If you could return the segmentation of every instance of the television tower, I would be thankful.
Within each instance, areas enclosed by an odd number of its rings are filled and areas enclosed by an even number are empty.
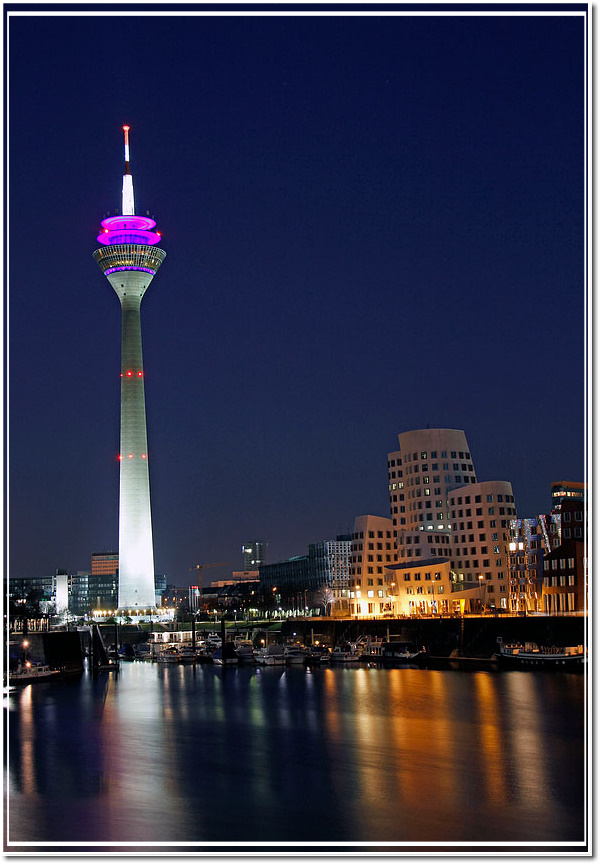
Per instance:
[[[161,240],[160,233],[152,231],[157,224],[152,218],[135,215],[133,181],[129,166],[129,126],[123,126],[125,145],[125,169],[122,188],[122,214],[104,219],[101,223],[102,231],[96,239],[103,245],[92,254],[119,297],[122,309],[120,466],[119,519],[119,566],[118,613],[142,616],[151,614],[156,606],[145,403],[140,311],[142,297],[167,254],[155,244]]]

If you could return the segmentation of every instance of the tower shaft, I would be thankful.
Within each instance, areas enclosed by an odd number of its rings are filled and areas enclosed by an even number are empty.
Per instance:
[[[119,499],[119,609],[150,607],[155,606],[154,572],[145,399],[140,311],[141,297],[132,290],[121,294],[122,318],[121,370],[120,486]],[[131,281],[141,274],[132,272],[118,276],[128,288]],[[148,274],[144,274],[146,283],[150,281]]]

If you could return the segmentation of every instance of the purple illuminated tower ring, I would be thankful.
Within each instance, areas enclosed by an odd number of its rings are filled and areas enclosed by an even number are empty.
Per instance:
[[[97,239],[102,245],[92,254],[119,297],[122,310],[121,376],[120,481],[119,496],[119,570],[118,613],[140,616],[151,615],[156,606],[145,401],[140,310],[142,297],[167,254],[156,245],[161,239],[153,219],[135,215],[132,175],[129,169],[129,127],[125,126],[125,172],[123,176],[122,214],[104,219],[101,224],[102,230]]]

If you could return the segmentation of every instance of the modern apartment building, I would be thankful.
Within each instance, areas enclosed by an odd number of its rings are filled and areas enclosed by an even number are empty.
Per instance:
[[[510,521],[516,517],[516,511],[512,486],[508,481],[486,481],[450,491],[448,498],[452,535],[452,568],[456,574],[457,581],[475,582],[480,581],[485,587],[485,606],[509,609],[509,543]]]
[[[543,563],[543,578],[542,595],[543,611],[547,614],[558,614],[570,612],[583,612],[587,610],[587,569],[583,541],[576,541],[571,539],[565,541],[545,557]]]
[[[379,616],[392,613],[392,606],[386,574],[386,568],[395,561],[394,536],[394,527],[391,519],[372,515],[364,515],[355,518],[350,557],[349,615],[353,616]]]
[[[462,430],[446,429],[422,429],[398,434],[399,450],[388,454],[388,473],[390,510],[399,561],[435,557],[451,557],[451,521],[448,509],[448,495],[453,489],[477,483],[475,468],[465,434]]]
[[[549,524],[551,549],[544,557],[543,566],[542,603],[543,611],[549,614],[558,614],[566,612],[585,612],[588,606],[587,589],[588,572],[587,543],[586,537],[587,531],[585,497],[570,496],[557,506],[551,515]]]
[[[527,518],[515,518],[510,521],[509,538],[509,608],[510,612],[542,611],[542,594],[543,558],[550,550],[548,534],[545,530],[544,516]]]

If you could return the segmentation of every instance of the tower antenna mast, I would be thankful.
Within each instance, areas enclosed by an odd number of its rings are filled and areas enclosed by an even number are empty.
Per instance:
[[[129,128],[128,124],[123,126],[124,135],[125,171],[123,176],[122,197],[122,215],[135,215],[133,183],[133,179],[131,174],[129,162]]]

